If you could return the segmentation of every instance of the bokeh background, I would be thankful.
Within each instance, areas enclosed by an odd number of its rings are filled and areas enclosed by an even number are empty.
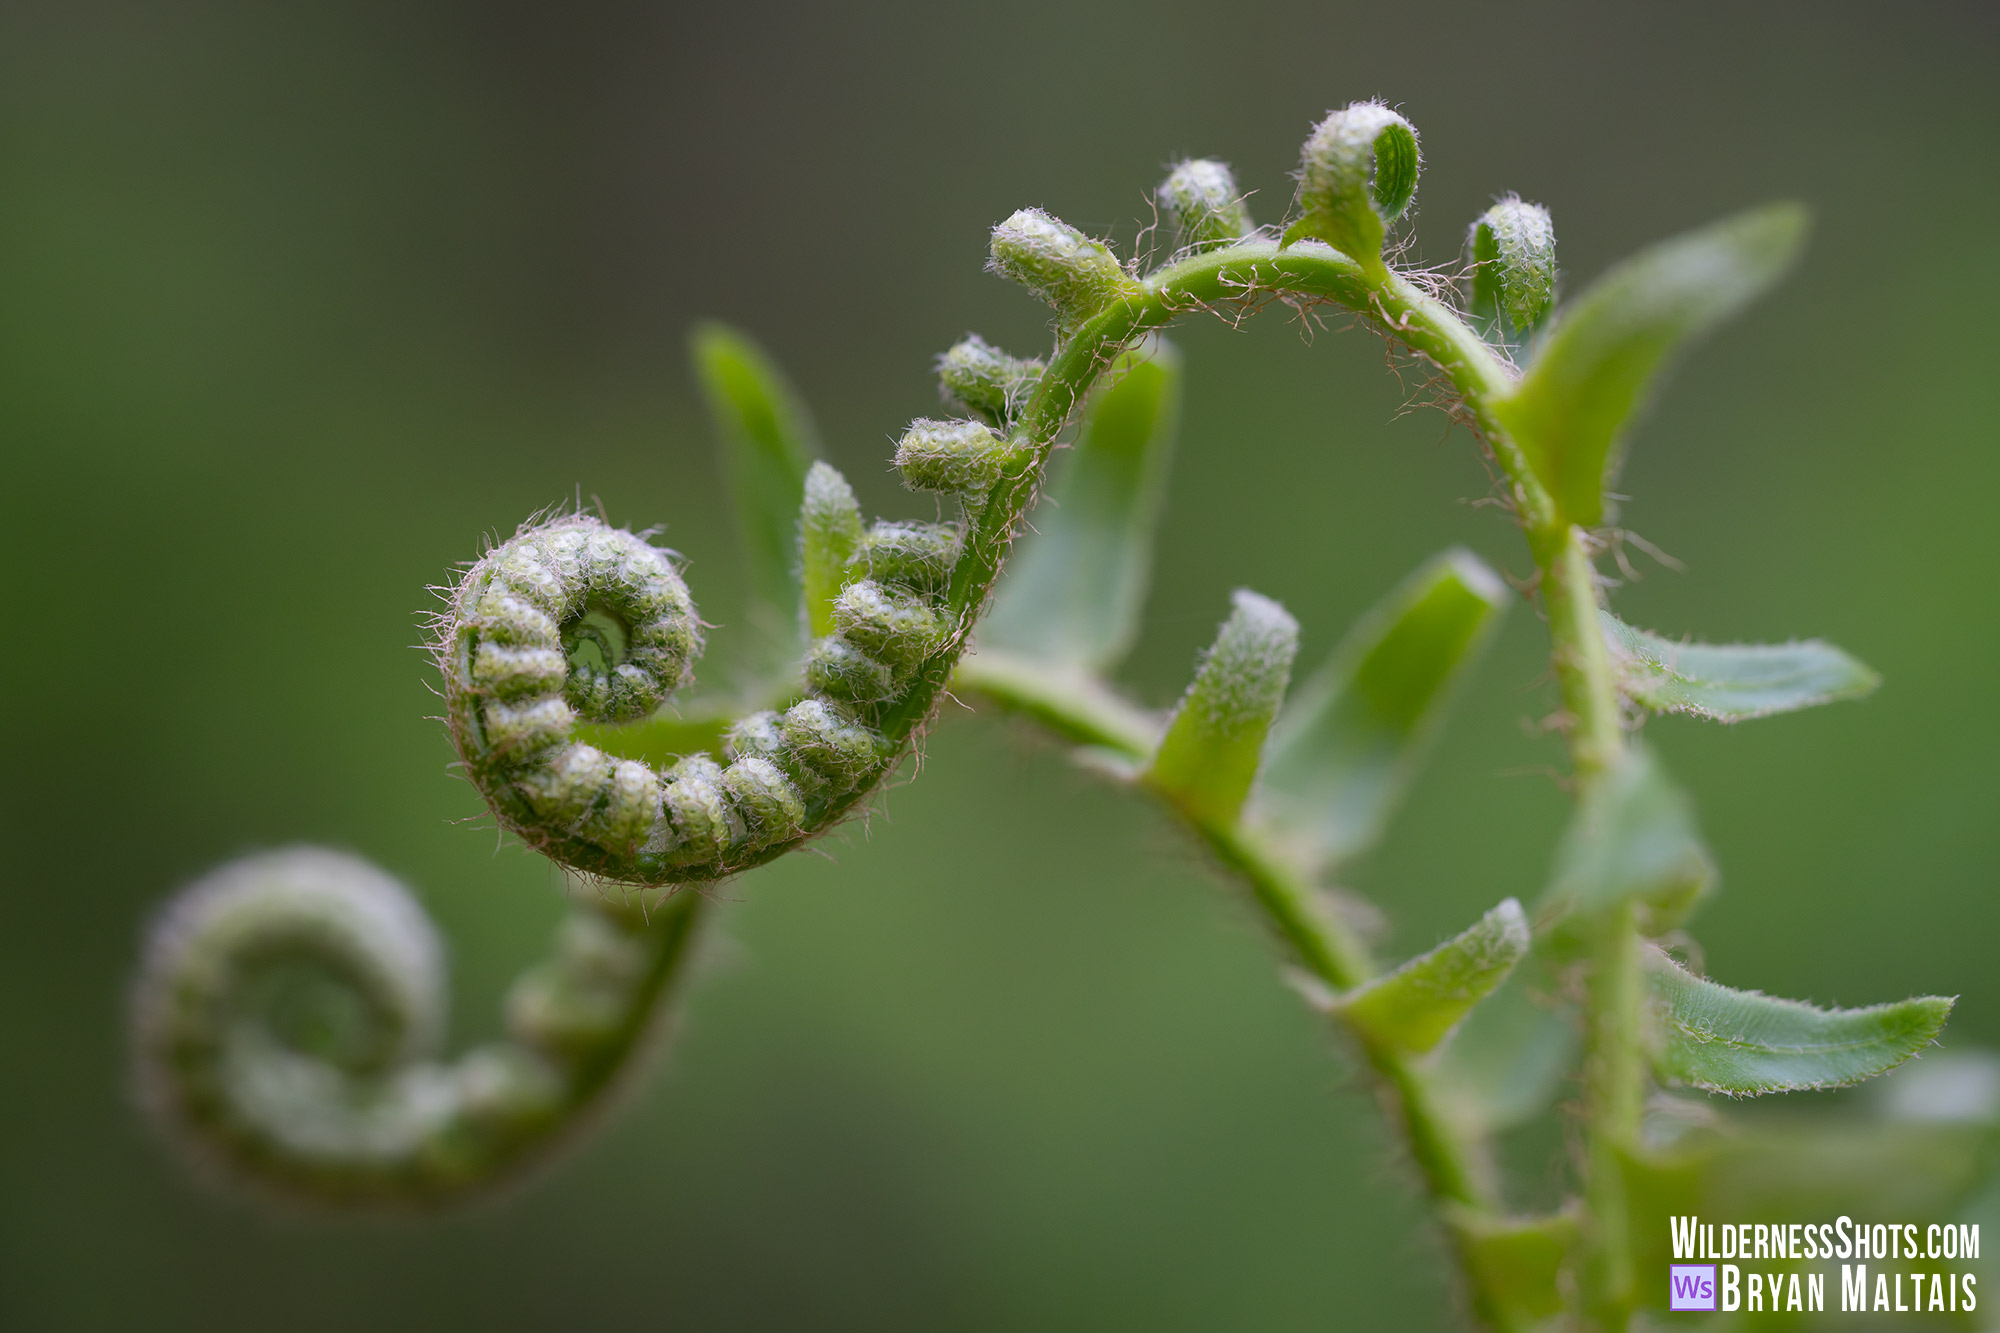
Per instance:
[[[988,226],[1025,203],[1130,242],[1164,162],[1186,152],[1232,159],[1265,219],[1282,213],[1298,141],[1327,107],[1381,93],[1417,121],[1427,149],[1415,254],[1448,262],[1470,217],[1506,189],[1552,206],[1571,288],[1645,241],[1777,195],[1810,201],[1820,228],[1801,271],[1688,363],[1635,442],[1626,523],[1685,562],[1619,592],[1626,617],[1673,635],[1834,638],[1887,676],[1873,700],[1729,730],[1666,719],[1647,733],[1698,797],[1726,886],[1696,924],[1713,975],[1778,993],[1855,1004],[1924,991],[1961,994],[1950,1042],[2000,1044],[1995,557],[2000,22],[1990,4],[897,4],[7,3],[0,7],[0,446],[6,461],[6,756],[0,785],[0,1325],[12,1329],[1391,1329],[1447,1321],[1432,1240],[1371,1104],[1328,1035],[1280,984],[1266,940],[1160,820],[1000,721],[954,712],[934,735],[925,771],[822,857],[795,856],[736,883],[669,1052],[598,1135],[531,1185],[464,1215],[383,1224],[272,1215],[192,1183],[131,1112],[123,1079],[121,1007],[144,920],[170,890],[230,854],[300,839],[358,850],[416,885],[453,947],[456,1041],[493,1033],[500,989],[543,945],[561,889],[542,861],[497,843],[449,760],[417,644],[427,587],[539,506],[594,497],[617,523],[666,524],[710,620],[731,621],[734,553],[684,348],[691,320],[715,315],[754,332],[789,366],[868,508],[927,513],[886,471],[892,434],[934,403],[929,358],[969,328],[1025,353],[1045,342],[1045,312],[981,270]],[[1410,566],[1455,542],[1518,574],[1527,564],[1464,435],[1404,403],[1377,343],[1264,317],[1242,332],[1189,324],[1185,427],[1133,689],[1168,702],[1239,584],[1281,597],[1305,623],[1307,661]],[[1536,615],[1518,606],[1391,837],[1350,878],[1388,910],[1394,953],[1424,949],[1503,896],[1536,892],[1563,816]]]

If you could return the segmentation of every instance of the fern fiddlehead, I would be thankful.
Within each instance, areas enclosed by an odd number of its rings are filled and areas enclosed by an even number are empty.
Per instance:
[[[1366,101],[1329,114],[1303,145],[1297,215],[1283,229],[1257,229],[1226,165],[1181,161],[1155,194],[1178,249],[1150,274],[1040,209],[1021,209],[992,230],[990,266],[1051,306],[1058,339],[1047,359],[1020,359],[971,336],[939,358],[940,389],[963,417],[911,422],[894,453],[904,484],[958,501],[956,522],[864,521],[844,478],[768,437],[793,409],[772,407],[738,434],[765,452],[744,473],[797,509],[796,614],[804,660],[725,726],[676,726],[670,709],[703,646],[702,624],[671,553],[581,514],[527,527],[474,563],[453,592],[436,641],[452,736],[471,779],[506,830],[577,875],[642,891],[579,906],[553,954],[512,990],[505,1041],[441,1062],[438,946],[406,891],[361,861],[308,848],[268,854],[217,870],[161,918],[134,1006],[139,1064],[148,1099],[185,1140],[235,1173],[315,1199],[430,1200],[506,1178],[575,1124],[630,1061],[679,973],[706,899],[683,891],[759,865],[826,831],[857,806],[921,735],[952,679],[1087,746],[1094,766],[1163,801],[1247,889],[1311,978],[1304,989],[1357,1043],[1452,1239],[1475,1313],[1497,1328],[1530,1328],[1565,1310],[1618,1329],[1638,1306],[1625,1165],[1642,1154],[1639,1114],[1653,1077],[1743,1094],[1848,1083],[1895,1066],[1936,1034],[1950,1003],[1928,997],[1846,1014],[1785,1006],[1786,1031],[1839,1031],[1837,1067],[1801,1047],[1756,1047],[1774,1002],[1691,979],[1650,944],[1705,892],[1712,873],[1685,802],[1626,731],[1644,707],[1731,720],[1865,693],[1873,676],[1834,649],[1674,646],[1609,618],[1593,563],[1623,425],[1670,351],[1738,307],[1782,270],[1802,229],[1796,209],[1759,210],[1658,247],[1557,311],[1553,227],[1547,211],[1509,195],[1471,226],[1463,306],[1439,282],[1392,265],[1391,231],[1412,204],[1422,160],[1415,128],[1390,107]],[[1511,898],[1432,951],[1385,970],[1327,892],[1329,868],[1372,840],[1444,698],[1506,601],[1499,580],[1469,555],[1450,553],[1418,571],[1287,706],[1298,625],[1280,605],[1245,590],[1172,714],[1148,714],[1099,678],[1130,642],[1158,461],[1101,448],[1062,545],[1042,539],[977,657],[967,651],[1059,435],[1114,366],[1135,383],[1173,363],[1149,335],[1194,310],[1246,314],[1271,300],[1342,305],[1438,372],[1447,406],[1487,450],[1535,564],[1580,806],[1535,919]],[[1586,1010],[1581,1199],[1539,1218],[1510,1214],[1487,1147],[1504,1117],[1450,1071],[1458,1025],[1552,938],[1566,952]],[[755,513],[765,583],[782,584],[784,514]],[[1757,1053],[1724,1069],[1700,1045],[1718,1033]],[[678,739],[668,751],[619,737],[633,726]],[[717,397],[755,397],[754,373]]]
[[[508,996],[506,1037],[446,1063],[437,1054],[444,1034],[443,957],[429,921],[404,886],[363,860],[323,849],[298,846],[227,863],[182,893],[155,923],[132,1002],[139,1094],[177,1141],[214,1172],[286,1197],[318,1202],[416,1204],[438,1201],[501,1179],[543,1155],[628,1063],[690,942],[703,900],[694,895],[670,901],[646,916],[608,904],[581,906],[562,924],[552,957],[519,979]]]

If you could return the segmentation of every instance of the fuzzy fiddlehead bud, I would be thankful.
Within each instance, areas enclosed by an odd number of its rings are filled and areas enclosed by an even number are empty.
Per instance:
[[[510,998],[507,1037],[447,1062],[439,1058],[445,1011],[442,950],[423,912],[398,882],[357,857],[298,846],[248,857],[219,868],[178,896],[153,926],[133,1001],[134,1061],[141,1098],[170,1135],[213,1172],[283,1196],[331,1202],[405,1204],[440,1201],[500,1177],[548,1148],[623,1062],[682,952],[701,900],[692,897],[654,912],[652,922],[582,907],[564,924],[554,958],[520,980]]]
[[[1177,163],[1155,193],[1163,220],[1175,237],[1175,250],[1198,251],[1229,245],[1256,232],[1244,199],[1227,164],[1211,159],[1195,159]]]
[[[1108,247],[1040,209],[1021,209],[993,229],[990,242],[991,268],[1000,275],[1018,283],[1055,309],[1059,329],[1068,332],[1119,299],[1143,297],[1144,289],[1122,266]]]
[[[1373,272],[1383,269],[1382,252],[1387,226],[1403,216],[1414,199],[1421,167],[1420,145],[1415,127],[1382,102],[1357,102],[1324,118],[1302,148],[1300,198],[1303,214],[1286,233],[1287,242],[1310,237],[1327,242]]]
[[[1554,228],[1548,209],[1511,197],[1495,204],[1470,226],[1466,247],[1470,270],[1467,281],[1470,313],[1492,331],[1504,332],[1499,323],[1503,318],[1517,337],[1531,332],[1545,318],[1553,302],[1557,275]]]
[[[451,731],[468,774],[506,829],[567,868],[617,882],[649,886],[715,880],[767,859],[835,822],[886,771],[922,713],[906,713],[899,735],[881,725],[892,705],[904,704],[924,662],[954,640],[960,621],[945,592],[964,537],[958,528],[934,524],[879,524],[864,534],[851,491],[836,471],[821,463],[808,473],[800,523],[804,617],[818,635],[804,663],[808,695],[786,712],[755,713],[731,727],[723,755],[686,757],[664,771],[609,753],[579,736],[577,725],[637,722],[662,707],[687,680],[703,641],[694,603],[669,553],[583,515],[525,529],[472,566],[454,593],[437,644]],[[1000,480],[1009,455],[1007,441],[981,422],[918,420],[896,450],[896,463],[911,488],[975,499]]]
[[[525,530],[474,565],[456,591],[440,637],[448,720],[468,774],[506,827],[565,866],[609,879],[648,885],[711,879],[729,873],[772,844],[799,836],[809,819],[804,788],[823,786],[812,756],[780,745],[733,754],[726,766],[682,763],[662,774],[637,761],[614,757],[575,736],[577,721],[633,722],[660,706],[685,682],[702,640],[694,604],[668,553],[583,516]]]
[[[976,335],[969,335],[938,358],[937,369],[941,396],[947,403],[984,418],[992,425],[1004,425],[1017,413],[1038,382],[1046,366],[1040,359],[1017,359]]]
[[[914,421],[898,443],[894,462],[906,483],[914,489],[944,493],[978,493],[991,486],[1001,473],[1005,442],[993,431],[978,421],[941,421],[921,419]]]

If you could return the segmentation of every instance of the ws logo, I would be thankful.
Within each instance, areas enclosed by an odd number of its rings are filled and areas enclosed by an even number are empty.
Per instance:
[[[1716,1267],[1712,1265],[1675,1265],[1670,1267],[1670,1297],[1669,1310],[1674,1311],[1713,1311],[1717,1309]]]

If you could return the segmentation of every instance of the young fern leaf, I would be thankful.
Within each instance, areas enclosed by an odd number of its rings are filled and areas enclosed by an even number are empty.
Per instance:
[[[1713,1092],[1738,1096],[1851,1086],[1899,1066],[1934,1040],[1950,1013],[1954,999],[1931,996],[1857,1009],[1819,1009],[1809,1004],[1726,988],[1688,973],[1662,951],[1648,947],[1647,972],[1663,1023],[1663,1042],[1655,1058],[1662,1075]]]
[[[1468,313],[1488,339],[1510,344],[1525,340],[1540,325],[1552,306],[1558,274],[1553,223],[1547,208],[1511,197],[1494,204],[1470,227],[1465,249],[1470,269],[1466,282]]]
[[[1325,664],[1296,691],[1274,728],[1270,754],[1254,800],[1255,811],[1311,866],[1341,862],[1365,850],[1380,834],[1445,713],[1458,684],[1494,635],[1511,598],[1500,578],[1469,552],[1454,549],[1428,561],[1356,624]]]
[[[1373,1041],[1417,1054],[1433,1049],[1475,1005],[1494,992],[1528,950],[1530,940],[1527,919],[1518,901],[1510,897],[1485,914],[1479,922],[1445,943],[1340,998],[1336,1006],[1349,1023]]]
[[[806,475],[797,523],[800,574],[800,616],[809,637],[817,639],[834,633],[834,604],[846,580],[847,567],[859,549],[864,534],[861,510],[845,477],[825,461],[815,461]]]
[[[994,607],[980,630],[980,648],[1031,657],[1093,673],[1109,668],[1124,656],[1135,636],[1149,576],[1153,537],[1160,513],[1179,415],[1180,357],[1170,344],[1154,337],[1113,364],[1084,414],[1082,429],[1067,465],[1050,484],[1050,500],[1032,515],[1036,533],[1016,555],[1002,583]]]
[[[1114,301],[1144,297],[1144,288],[1132,278],[1107,246],[1038,208],[1020,209],[994,228],[990,240],[990,267],[1000,275],[1020,285],[1055,309],[1060,334],[1067,336]]]
[[[690,341],[694,369],[715,428],[722,470],[732,496],[755,616],[789,654],[797,642],[793,610],[800,598],[795,546],[800,502],[808,467],[820,450],[808,411],[773,361],[743,333],[712,321],[698,325]]]
[[[702,647],[701,623],[671,554],[583,515],[525,529],[472,566],[455,592],[437,642],[449,724],[467,771],[504,827],[558,863],[587,874],[636,885],[684,884],[720,878],[774,858],[842,818],[878,781],[932,707],[938,685],[922,668],[951,645],[959,614],[943,584],[957,560],[962,533],[941,544],[905,525],[882,525],[862,538],[831,608],[832,630],[806,657],[804,694],[783,711],[761,710],[735,720],[722,737],[722,754],[688,753],[663,771],[621,754],[605,730],[648,718],[684,684]],[[906,485],[976,499],[997,476],[1006,442],[980,423],[916,421],[896,454]],[[822,473],[814,502],[839,512],[837,478]],[[925,560],[910,561],[904,537],[923,549]]]
[[[1517,389],[1494,408],[1566,521],[1590,527],[1604,520],[1603,491],[1616,472],[1623,431],[1674,352],[1741,310],[1782,276],[1800,252],[1807,226],[1806,213],[1798,205],[1780,204],[1752,210],[1660,244],[1619,265],[1559,311]]]
[[[1438,1054],[1438,1076],[1464,1117],[1486,1133],[1496,1133],[1526,1123],[1553,1105],[1574,1062],[1579,1040],[1577,1016],[1572,1008],[1559,999],[1563,983],[1532,951],[1490,996],[1470,1012]]]
[[[1590,917],[1629,899],[1639,907],[1641,928],[1656,935],[1677,925],[1713,886],[1716,872],[1697,829],[1690,800],[1667,776],[1649,749],[1635,742],[1617,767],[1586,788],[1558,849],[1552,882],[1536,915],[1543,928],[1571,917]]]
[[[1199,823],[1225,828],[1233,825],[1257,777],[1269,729],[1283,698],[1297,646],[1297,621],[1278,603],[1246,589],[1233,593],[1234,608],[1202,661],[1143,774],[1144,780]]]
[[[1550,1319],[1564,1310],[1563,1275],[1580,1235],[1578,1219],[1573,1209],[1537,1217],[1500,1216],[1455,1206],[1444,1213],[1463,1259],[1479,1276],[1477,1286],[1489,1308],[1487,1318],[1494,1327],[1511,1328]]]
[[[1285,231],[1286,244],[1308,238],[1323,240],[1376,276],[1387,274],[1382,252],[1388,226],[1407,213],[1416,191],[1422,163],[1418,133],[1408,120],[1379,101],[1365,101],[1331,113],[1318,124],[1302,148],[1299,193],[1302,215]]]
[[[1025,405],[1047,367],[1043,360],[1017,358],[990,344],[976,334],[970,334],[938,357],[936,364],[941,398],[949,405],[985,419],[986,423],[999,427],[1010,423]]]
[[[1879,675],[1841,649],[1818,640],[1773,645],[1678,643],[1626,625],[1607,612],[1600,613],[1604,634],[1623,695],[1656,712],[1682,713],[1728,724],[1865,696],[1881,684]]]

